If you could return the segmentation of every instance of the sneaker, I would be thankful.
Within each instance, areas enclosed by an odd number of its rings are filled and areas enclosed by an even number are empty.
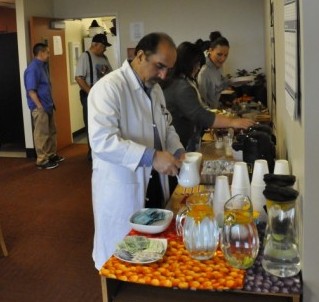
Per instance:
[[[53,169],[59,166],[59,164],[55,162],[49,161],[47,163],[39,165],[37,165],[38,169]]]
[[[53,155],[55,156],[51,156],[49,159],[49,161],[57,163],[60,162],[64,161],[65,158],[61,156],[57,155]]]

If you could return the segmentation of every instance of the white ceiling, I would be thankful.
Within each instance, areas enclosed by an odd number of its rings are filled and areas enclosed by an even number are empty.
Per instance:
[[[15,0],[0,0],[0,6],[2,6],[14,8],[15,6]]]

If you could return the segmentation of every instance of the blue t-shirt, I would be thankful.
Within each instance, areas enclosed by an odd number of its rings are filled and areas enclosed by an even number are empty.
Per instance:
[[[53,111],[54,105],[51,93],[51,85],[49,79],[46,63],[42,61],[35,58],[28,66],[24,74],[24,82],[27,94],[28,106],[32,112],[36,107],[36,105],[30,97],[28,92],[31,90],[35,90],[46,112],[50,113]]]

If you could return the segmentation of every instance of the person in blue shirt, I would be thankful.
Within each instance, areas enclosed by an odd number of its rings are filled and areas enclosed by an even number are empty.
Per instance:
[[[55,108],[51,93],[51,87],[48,70],[47,62],[48,62],[50,53],[49,48],[46,44],[38,43],[33,46],[33,52],[34,58],[27,68],[24,73],[24,82],[26,91],[28,106],[31,112],[34,130],[33,132],[35,149],[37,155],[36,164],[39,169],[52,169],[58,167],[58,163],[64,160],[64,158],[56,154],[57,149],[55,115]]]

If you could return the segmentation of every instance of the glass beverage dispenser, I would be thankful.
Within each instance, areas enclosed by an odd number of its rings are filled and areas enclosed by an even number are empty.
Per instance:
[[[264,253],[262,263],[263,268],[268,272],[279,277],[290,277],[298,274],[301,268],[300,259],[296,237],[295,214],[295,205],[298,192],[289,187],[280,187],[273,185],[267,185],[264,194],[266,198],[266,204],[268,216],[267,228],[267,232],[265,240]]]

